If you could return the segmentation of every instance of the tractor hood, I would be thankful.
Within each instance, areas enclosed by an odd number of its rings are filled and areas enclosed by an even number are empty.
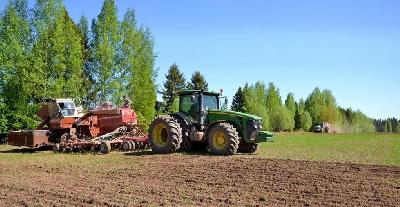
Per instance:
[[[248,118],[258,120],[262,120],[262,118],[257,116],[245,113],[233,111],[223,110],[225,111],[219,110],[209,110],[209,115],[220,115],[236,117]]]

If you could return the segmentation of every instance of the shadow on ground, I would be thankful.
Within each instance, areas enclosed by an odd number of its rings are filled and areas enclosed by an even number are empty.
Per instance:
[[[209,152],[205,150],[194,150],[190,152],[185,152],[179,151],[175,153],[181,155],[186,156],[184,155],[190,156],[194,155],[201,156],[221,156],[223,157],[225,155],[214,155]],[[147,156],[156,155],[160,155],[160,153],[156,153],[151,151],[152,150],[142,150],[140,151],[135,151],[124,153],[125,156]],[[244,153],[237,153],[233,156],[257,156],[257,153],[252,154]]]
[[[150,151],[152,150],[143,150],[141,151],[134,151],[126,153],[124,153],[124,155],[129,156],[143,156],[154,155],[158,155],[161,153],[157,153]],[[179,151],[175,153],[177,153],[183,155],[205,155],[209,156],[212,155],[208,152],[203,150],[196,150],[189,152],[185,152]]]
[[[4,150],[0,150],[0,153],[34,153],[42,151],[47,151],[51,148],[47,147],[42,147],[38,148],[21,148]]]

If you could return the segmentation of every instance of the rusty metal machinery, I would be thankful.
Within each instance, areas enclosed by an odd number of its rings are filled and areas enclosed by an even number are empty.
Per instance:
[[[52,146],[54,152],[66,152],[99,151],[105,154],[114,149],[120,149],[125,151],[129,151],[139,149],[144,149],[148,147],[147,134],[142,131],[138,124],[136,114],[129,106],[125,106],[117,108],[112,107],[110,104],[104,104],[84,114],[82,107],[76,106],[73,99],[45,99],[41,108],[37,114],[42,121],[35,130],[13,131],[9,132],[8,137],[8,142],[14,146],[24,146],[34,148],[45,146]]]

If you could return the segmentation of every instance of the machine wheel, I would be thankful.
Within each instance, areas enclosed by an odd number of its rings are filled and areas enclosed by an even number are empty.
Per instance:
[[[164,116],[159,116],[154,119],[149,128],[148,135],[149,133],[149,141],[153,152],[160,153],[172,153],[179,149],[180,145],[182,141],[182,130],[178,122],[172,117],[168,115],[162,115]]]
[[[252,153],[256,152],[258,145],[258,143],[245,143],[244,141],[239,144],[238,152],[245,153]]]
[[[58,143],[56,143],[52,145],[52,148],[53,152],[58,153],[56,152],[60,152],[60,144]]]
[[[131,151],[132,149],[132,143],[130,141],[126,141],[126,140],[122,142],[121,149],[124,151]]]
[[[90,147],[90,151],[94,153],[96,152],[96,146],[95,145],[91,145]]]
[[[103,154],[108,154],[111,150],[111,143],[108,141],[103,141],[105,142],[101,142],[100,147],[100,152]]]
[[[231,124],[227,123],[219,123],[212,127],[211,129],[208,133],[207,137],[210,150],[213,154],[220,155],[231,155],[235,153],[237,151],[239,143],[239,136],[237,131]]]

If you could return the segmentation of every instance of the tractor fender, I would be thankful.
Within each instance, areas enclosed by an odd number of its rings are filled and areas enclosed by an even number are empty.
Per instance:
[[[177,113],[171,113],[170,115],[173,117],[177,117],[184,121],[187,126],[191,126],[193,122],[192,121],[189,117],[184,114],[180,112],[175,112]]]
[[[237,131],[239,135],[239,136],[241,139],[243,135],[241,127],[239,127],[237,123],[230,121],[222,120],[218,120],[220,121],[217,121],[210,123],[207,127],[205,131],[204,136],[207,137],[210,130],[216,125],[220,123],[228,123],[232,125]]]

